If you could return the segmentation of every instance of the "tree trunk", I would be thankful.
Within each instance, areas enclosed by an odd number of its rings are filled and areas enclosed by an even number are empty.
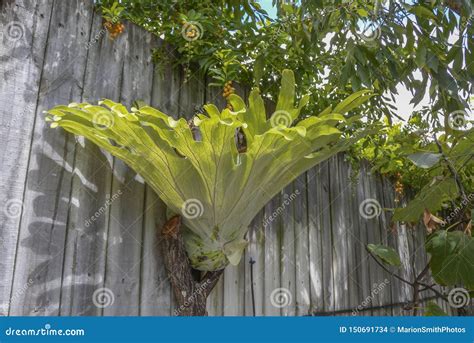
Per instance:
[[[217,283],[224,269],[207,273],[202,277],[195,277],[196,273],[200,276],[201,272],[193,270],[185,250],[184,243],[180,230],[181,220],[181,216],[177,215],[167,221],[162,229],[161,242],[161,246],[164,257],[165,267],[167,271],[175,297],[177,303],[177,307],[173,314],[177,316],[207,316],[206,305],[206,300],[210,293]]]

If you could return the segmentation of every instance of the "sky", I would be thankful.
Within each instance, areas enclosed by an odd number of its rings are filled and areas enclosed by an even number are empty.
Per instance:
[[[276,17],[276,7],[273,7],[272,4],[272,0],[259,0],[259,2],[264,10],[269,14],[269,16],[273,18]]]
[[[415,107],[409,102],[414,96],[402,85],[400,85],[396,88],[399,94],[394,96],[396,100],[394,105],[397,109],[396,112],[401,118],[408,119],[411,114],[414,110],[419,110],[424,106],[428,105],[429,101],[428,94],[425,94],[425,98]],[[275,18],[277,14],[276,13],[276,8],[272,4],[272,0],[258,0],[264,10],[268,13],[270,17]],[[419,76],[421,80],[421,72]]]

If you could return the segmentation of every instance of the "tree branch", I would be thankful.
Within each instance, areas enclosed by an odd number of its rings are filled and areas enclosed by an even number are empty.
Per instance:
[[[366,247],[366,250],[369,254],[379,266],[392,276],[405,283],[411,286],[413,286],[413,283],[409,281],[404,279],[397,274],[396,274],[388,269],[383,263],[379,262],[377,258],[373,255],[371,251]]]
[[[449,170],[455,180],[459,192],[462,199],[466,199],[467,197],[463,186],[460,179],[459,175],[456,170],[452,163],[443,151],[442,147],[438,139],[437,138],[435,133],[433,137],[436,144],[438,148],[439,152],[442,156],[444,160],[447,164]]]

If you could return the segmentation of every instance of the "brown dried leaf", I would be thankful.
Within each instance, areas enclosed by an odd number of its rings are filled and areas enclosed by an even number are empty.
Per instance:
[[[428,233],[430,234],[435,230],[436,230],[438,225],[444,224],[443,220],[435,216],[427,209],[424,210],[423,218],[423,222],[426,228]]]

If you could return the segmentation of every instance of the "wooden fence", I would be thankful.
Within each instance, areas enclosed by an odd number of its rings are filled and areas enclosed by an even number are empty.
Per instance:
[[[93,11],[92,1],[8,0],[0,3],[0,110],[1,114],[0,267],[0,315],[172,315],[174,303],[158,246],[157,226],[164,222],[166,210],[163,204],[148,186],[119,160],[112,158],[88,142],[49,128],[42,112],[58,104],[108,98],[128,104],[139,98],[173,116],[190,116],[206,102],[223,103],[218,91],[208,87],[206,81],[194,76],[185,81],[181,68],[171,65],[159,71],[151,61],[151,48],[162,43],[155,37],[134,25],[126,24],[125,32],[114,41],[109,40],[101,24],[102,18]],[[370,173],[364,164],[359,174],[339,155],[302,175],[269,203],[255,219],[248,236],[250,244],[239,266],[229,267],[209,299],[208,307],[210,315],[253,315],[254,308],[257,315],[305,315],[312,313],[334,315],[390,315],[409,314],[404,304],[411,299],[411,289],[379,268],[365,251],[365,244],[382,242],[396,248],[404,262],[398,273],[408,278],[413,277],[412,270],[421,271],[427,259],[422,248],[424,231],[391,226],[389,215],[385,212],[368,219],[361,215],[360,204],[372,198],[383,208],[394,207],[394,189],[388,181]],[[433,297],[431,292],[423,292],[424,298]]]

